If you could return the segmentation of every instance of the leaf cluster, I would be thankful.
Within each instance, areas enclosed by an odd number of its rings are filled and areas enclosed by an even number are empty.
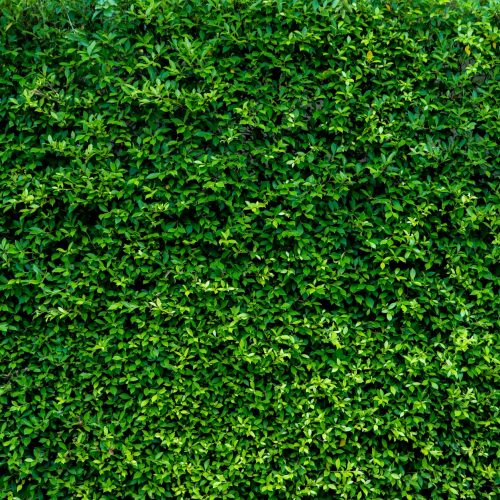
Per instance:
[[[499,498],[499,399],[500,165],[498,160],[500,111],[499,2],[287,0],[101,0],[64,3],[46,0],[15,3],[0,0],[0,494],[4,498],[342,498]]]

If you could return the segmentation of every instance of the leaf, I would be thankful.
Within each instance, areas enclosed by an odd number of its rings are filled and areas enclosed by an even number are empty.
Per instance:
[[[87,47],[87,52],[88,56],[91,56],[96,45],[96,41],[92,41]]]
[[[370,50],[369,50],[366,55],[366,58],[368,62],[371,62],[374,56],[372,51]]]

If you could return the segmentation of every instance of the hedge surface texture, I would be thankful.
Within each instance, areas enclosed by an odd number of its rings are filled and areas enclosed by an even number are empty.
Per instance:
[[[13,499],[96,498],[276,499],[309,497],[355,499],[499,498],[499,478],[500,144],[499,2],[382,2],[234,0],[30,1],[1,1],[0,18],[0,497]]]

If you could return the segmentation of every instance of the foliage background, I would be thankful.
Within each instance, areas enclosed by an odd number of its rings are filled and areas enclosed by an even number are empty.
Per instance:
[[[378,2],[235,0],[31,1],[18,3],[2,0],[0,11],[0,291],[0,490],[2,498],[301,498],[499,498],[499,415],[498,372],[500,243],[499,148],[499,2]]]

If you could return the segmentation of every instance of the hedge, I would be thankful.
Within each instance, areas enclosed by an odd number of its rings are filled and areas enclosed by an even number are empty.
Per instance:
[[[9,499],[104,498],[280,499],[291,498],[495,499],[500,495],[499,399],[500,267],[500,10],[498,1],[199,0],[0,1],[0,497]]]

